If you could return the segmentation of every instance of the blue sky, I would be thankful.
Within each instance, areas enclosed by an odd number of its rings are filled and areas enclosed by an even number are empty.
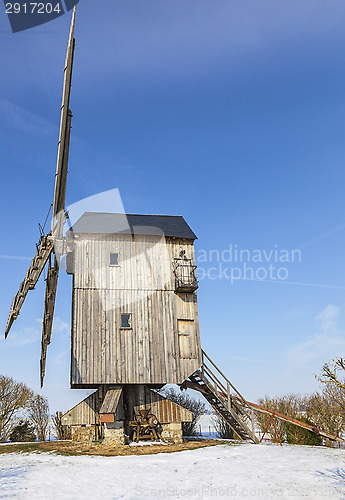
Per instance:
[[[76,50],[71,105],[74,114],[67,195],[67,204],[118,187],[127,213],[182,214],[198,236],[196,252],[228,249],[230,245],[249,250],[301,249],[301,262],[283,263],[289,274],[286,280],[267,281],[202,279],[198,293],[202,346],[248,399],[291,392],[304,393],[318,389],[314,376],[325,362],[345,351],[345,280],[344,257],[345,229],[344,181],[345,135],[345,4],[340,1],[300,0],[278,1],[191,0],[187,2],[127,0],[93,2],[81,0],[77,11]],[[70,15],[28,31],[12,35],[5,13],[0,16],[2,78],[0,82],[0,138],[2,178],[0,200],[4,220],[0,251],[0,319],[4,330],[10,303],[33,255],[38,237],[37,222],[43,222],[52,201],[63,71]],[[0,371],[39,389],[40,328],[43,310],[44,280],[28,298],[8,340],[0,339]],[[56,321],[47,361],[47,372],[43,394],[48,395],[52,410],[67,408],[82,398],[83,391],[69,391],[69,339],[71,278],[61,274],[56,307]],[[212,268],[215,262],[209,262],[198,266]]]

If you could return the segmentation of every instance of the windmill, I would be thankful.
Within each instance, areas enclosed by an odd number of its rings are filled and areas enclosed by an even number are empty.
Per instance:
[[[73,10],[64,71],[64,78],[57,160],[54,195],[52,210],[52,231],[42,235],[37,245],[36,253],[12,303],[5,332],[6,339],[14,321],[18,317],[21,308],[29,291],[34,289],[46,265],[48,265],[47,274],[42,336],[41,349],[40,370],[41,388],[43,384],[45,371],[47,348],[50,343],[57,285],[59,270],[59,258],[54,248],[54,239],[61,240],[65,216],[65,204],[68,164],[72,113],[69,107],[72,77],[72,73],[75,44],[74,32],[75,24],[76,6]]]
[[[262,412],[284,420],[285,416],[248,402],[201,348],[198,316],[197,283],[194,247],[196,236],[182,216],[149,215],[85,212],[63,236],[63,229],[68,216],[65,210],[65,203],[72,114],[69,107],[75,44],[74,34],[76,6],[73,11],[64,70],[64,79],[51,231],[42,235],[37,245],[35,256],[12,303],[5,333],[6,339],[30,289],[34,288],[47,264],[47,272],[40,363],[40,380],[43,387],[47,350],[51,338],[60,256],[67,253],[67,273],[73,276],[71,344],[71,389],[95,389],[95,391],[63,416],[63,424],[72,426],[72,437],[78,440],[102,439],[111,443],[123,443],[126,435],[135,429],[135,436],[148,438],[160,436],[176,441],[182,440],[182,422],[191,421],[193,417],[191,412],[162,396],[157,391],[168,383],[199,391],[218,414],[229,426],[235,438],[257,441],[254,423],[249,424],[253,412]],[[330,439],[342,440],[314,428],[310,430]],[[292,418],[294,425],[307,426]]]

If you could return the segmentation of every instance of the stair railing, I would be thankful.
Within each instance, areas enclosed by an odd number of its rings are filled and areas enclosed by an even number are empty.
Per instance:
[[[230,410],[234,405],[236,409],[240,409],[239,406],[243,407],[251,413],[252,409],[240,392],[236,388],[211,359],[202,349],[202,365],[201,370],[204,375],[209,379],[214,388],[216,392],[226,400],[226,407]],[[215,374],[207,364],[205,360],[209,362],[216,371],[217,375]],[[220,376],[223,380],[223,383],[219,378]],[[231,390],[234,392],[232,396]]]

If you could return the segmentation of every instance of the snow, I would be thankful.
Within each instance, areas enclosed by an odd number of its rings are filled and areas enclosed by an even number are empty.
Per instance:
[[[222,445],[174,453],[164,453],[155,455],[106,457],[92,456],[69,457],[56,455],[52,453],[13,453],[0,455],[0,498],[39,499],[112,499],[185,498],[232,498],[245,497],[249,498],[340,499],[345,498],[344,450],[319,447],[266,445],[254,445],[247,443],[239,445]]]

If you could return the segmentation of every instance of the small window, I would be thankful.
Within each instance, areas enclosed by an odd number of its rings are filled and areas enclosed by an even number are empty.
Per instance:
[[[121,329],[131,329],[131,314],[127,313],[128,314],[121,314]]]
[[[118,260],[119,256],[119,254],[117,253],[110,253],[110,266],[119,266]]]

